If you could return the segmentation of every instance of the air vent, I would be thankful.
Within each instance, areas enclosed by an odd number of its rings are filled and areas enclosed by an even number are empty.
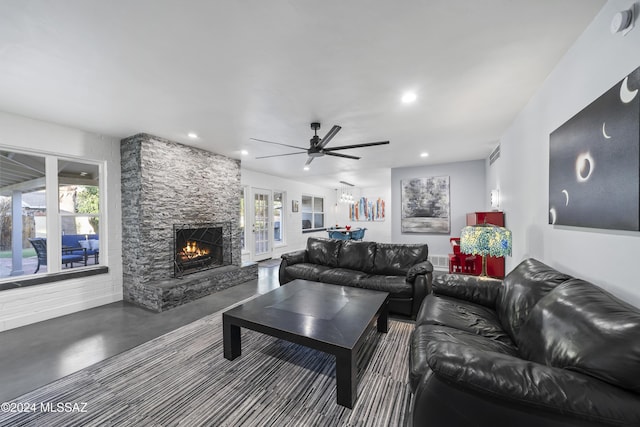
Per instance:
[[[445,255],[430,255],[429,254],[428,259],[432,264],[434,266],[434,270],[443,271],[448,271],[448,269],[449,257]]]
[[[496,160],[500,158],[500,144],[498,144],[496,148],[492,151],[489,157],[490,161],[490,165],[492,165]]]

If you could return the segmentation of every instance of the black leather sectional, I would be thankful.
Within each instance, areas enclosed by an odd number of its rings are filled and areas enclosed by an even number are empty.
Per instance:
[[[413,391],[412,418],[414,426],[494,426],[499,425],[525,427],[556,426],[640,426],[640,310],[622,301],[595,285],[560,272],[534,259],[527,259],[501,280],[451,274],[434,277],[432,294],[426,297],[418,314],[410,348],[410,384]]]
[[[429,247],[425,244],[391,244],[361,241],[328,239],[312,237],[308,239],[306,249],[294,252],[283,254],[279,272],[279,278],[281,286],[295,279],[302,279],[339,285],[386,291],[390,293],[389,308],[390,312],[415,318],[423,300],[431,290],[433,266],[427,259]]]

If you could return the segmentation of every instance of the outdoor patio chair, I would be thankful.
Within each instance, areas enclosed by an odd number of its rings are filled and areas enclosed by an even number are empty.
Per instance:
[[[34,238],[32,239],[28,239],[33,246],[37,254],[38,264],[34,274],[38,272],[41,265],[47,265],[47,243],[45,238]],[[83,255],[75,254],[62,254],[62,264],[73,267],[73,262],[85,262],[85,258]]]

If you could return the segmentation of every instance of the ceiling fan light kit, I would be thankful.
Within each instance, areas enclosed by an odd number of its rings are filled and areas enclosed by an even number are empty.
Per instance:
[[[250,138],[255,141],[284,146],[301,150],[297,152],[273,155],[255,157],[259,159],[291,155],[307,153],[308,157],[305,165],[308,166],[314,159],[325,155],[350,159],[359,160],[361,157],[337,153],[334,151],[389,144],[389,141],[384,141],[358,144],[329,148],[325,147],[342,128],[335,124],[322,139],[316,134],[321,125],[319,122],[311,122],[311,128],[314,132],[314,136],[310,140],[310,144],[309,148],[300,147],[276,142],[253,138]]]

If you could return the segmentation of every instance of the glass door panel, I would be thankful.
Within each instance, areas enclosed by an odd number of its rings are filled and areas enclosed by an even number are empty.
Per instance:
[[[258,260],[267,259],[271,257],[270,233],[270,217],[269,204],[270,194],[268,191],[253,189],[253,225],[252,229],[253,233],[254,248],[253,259]]]

